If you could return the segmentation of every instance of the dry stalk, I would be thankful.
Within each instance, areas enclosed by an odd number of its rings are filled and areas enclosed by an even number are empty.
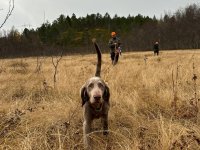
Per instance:
[[[172,69],[172,82],[173,96],[173,100],[171,104],[172,107],[175,111],[176,113],[177,109],[177,105],[178,99],[177,93],[178,95],[178,83],[179,71],[179,67],[177,63],[176,73],[175,80],[174,77],[174,72]]]
[[[195,64],[193,61],[193,77],[192,78],[193,82],[194,94],[194,99],[193,97],[190,101],[190,104],[195,108],[193,109],[195,112],[195,118],[196,120],[194,121],[197,121],[199,109],[198,106],[198,101],[199,99],[197,97],[197,86],[196,79],[197,81],[197,76],[195,72]]]
[[[5,64],[3,64],[3,60],[2,59],[2,64],[0,66],[0,74],[4,72],[5,74],[6,72],[6,68],[2,66]]]
[[[111,70],[112,69],[110,64],[106,67],[105,71],[104,75],[105,73],[104,78],[105,79],[103,80],[108,81],[109,74]]]
[[[59,149],[60,150],[62,150],[62,144],[61,139],[62,133],[61,135],[58,127],[57,129],[58,135],[57,133],[58,137]]]
[[[44,91],[47,92],[51,91],[53,88],[52,87],[48,85],[47,81],[44,79],[43,83]]]
[[[37,63],[35,72],[39,74],[41,71],[42,63],[44,59],[44,57],[40,58],[38,55],[37,59]]]
[[[52,63],[54,67],[54,77],[53,75],[54,83],[54,89],[56,87],[57,77],[58,67],[59,63],[62,58],[63,54],[63,51],[61,51],[61,53],[59,57],[56,57],[56,61],[54,61],[54,57],[52,55]]]
[[[145,68],[147,64],[147,61],[148,57],[146,56],[144,56]]]
[[[196,79],[197,81],[197,76],[195,72],[195,65],[193,61],[193,76],[192,80],[193,80],[194,94],[194,104],[197,108],[198,99],[197,98],[197,86]]]

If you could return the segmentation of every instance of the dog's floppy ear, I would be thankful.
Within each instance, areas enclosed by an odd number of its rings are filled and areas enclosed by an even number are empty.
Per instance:
[[[106,84],[105,89],[103,96],[104,101],[110,102],[109,101],[110,95],[109,88]]]
[[[82,107],[88,100],[89,102],[89,97],[87,93],[86,87],[84,85],[81,89],[81,95],[82,103]]]

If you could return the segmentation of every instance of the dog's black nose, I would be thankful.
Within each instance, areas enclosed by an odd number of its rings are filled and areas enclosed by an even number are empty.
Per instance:
[[[102,96],[94,96],[95,101],[100,101],[101,97]]]

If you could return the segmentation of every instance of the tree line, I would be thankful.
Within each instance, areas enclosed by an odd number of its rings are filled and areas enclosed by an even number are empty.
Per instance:
[[[91,14],[84,17],[78,17],[74,14],[70,16],[61,15],[51,23],[50,22],[46,22],[36,29],[31,29],[25,28],[21,34],[18,30],[13,27],[9,33],[1,32],[0,43],[0,57],[6,57],[33,56],[40,55],[54,55],[59,53],[59,50],[69,54],[78,53],[93,53],[94,51],[90,40],[95,37],[97,40],[103,52],[109,52],[108,43],[110,36],[110,32],[116,31],[122,42],[123,47],[123,51],[133,51],[152,50],[152,46],[155,41],[160,42],[160,48],[164,50],[185,49],[198,49],[200,46],[200,8],[198,4],[193,4],[178,10],[172,14],[168,13],[159,19],[155,17],[151,18],[140,14],[133,16],[121,17],[117,15],[112,17],[107,13],[103,15],[99,14]]]

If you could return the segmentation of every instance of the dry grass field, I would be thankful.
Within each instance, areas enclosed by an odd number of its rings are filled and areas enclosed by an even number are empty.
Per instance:
[[[91,135],[93,139],[95,150],[177,150],[181,149],[188,150],[196,150],[200,149],[200,119],[198,101],[200,97],[200,51],[196,50],[187,50],[183,51],[163,51],[159,57],[153,56],[153,52],[123,53],[117,65],[113,67],[110,62],[109,54],[103,54],[103,59],[101,77],[109,84],[111,95],[110,101],[111,105],[109,115],[109,127],[110,133],[108,137],[104,137],[101,131],[100,119],[94,122],[94,131]],[[86,80],[94,75],[96,67],[96,55],[78,55],[74,56],[63,56],[58,66],[57,81],[54,88],[54,68],[50,57],[39,58],[40,71],[36,71],[37,65],[37,58],[7,59],[0,60],[0,149],[5,150],[72,150],[83,149],[82,128],[83,121],[80,94],[80,88]]]

